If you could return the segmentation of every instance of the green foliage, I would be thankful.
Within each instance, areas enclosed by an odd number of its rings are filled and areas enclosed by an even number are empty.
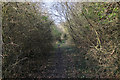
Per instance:
[[[52,26],[52,33],[54,37],[55,42],[56,41],[62,38],[61,37],[62,34],[56,26]]]
[[[85,66],[89,66],[89,70],[93,72],[87,72],[93,74],[88,74],[96,77],[98,76],[103,77],[117,77],[120,72],[118,72],[117,71],[119,67],[118,66],[120,62],[119,59],[118,61],[120,54],[119,56],[120,50],[119,52],[120,46],[120,35],[119,37],[120,31],[120,23],[119,25],[120,20],[119,16],[120,12],[119,6],[119,2],[117,3],[73,3],[71,6],[69,3],[63,4],[67,9],[65,11],[67,16],[66,19],[67,20],[65,23],[69,32],[69,33],[73,39],[73,40],[76,45],[80,50],[80,52],[83,52],[87,55],[84,55],[86,59],[88,59],[90,60],[85,62],[89,64]],[[77,5],[82,5],[83,8],[80,10],[76,10],[78,9],[82,8],[81,7]],[[95,64],[95,66],[91,66],[93,65],[91,64]],[[117,72],[118,73],[112,74],[115,72]],[[95,67],[96,65],[98,68]],[[94,69],[92,68],[94,67]]]

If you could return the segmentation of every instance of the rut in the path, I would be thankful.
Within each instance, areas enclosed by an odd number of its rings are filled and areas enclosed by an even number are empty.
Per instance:
[[[55,71],[56,75],[53,75],[57,77],[64,78],[65,76],[65,62],[63,61],[64,59],[63,54],[62,56],[63,52],[59,47],[58,50],[56,54],[55,68]]]
[[[55,52],[55,55],[51,57],[48,61],[48,62],[46,66],[43,70],[43,73],[42,70],[40,70],[40,74],[42,72],[42,75],[41,75],[37,77],[41,77],[44,78],[42,77],[47,78],[66,78],[66,72],[65,74],[66,69],[66,65],[67,67],[66,62],[63,55],[64,54],[64,50],[63,49],[59,47]]]

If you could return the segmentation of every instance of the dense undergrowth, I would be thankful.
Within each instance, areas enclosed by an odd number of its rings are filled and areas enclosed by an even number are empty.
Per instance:
[[[27,77],[31,76],[29,75],[32,71],[33,67],[34,69],[36,64],[37,65],[39,66],[43,64],[48,58],[51,54],[49,53],[54,49],[53,47],[53,43],[54,39],[51,30],[51,28],[54,27],[53,21],[49,19],[47,15],[42,14],[42,12],[37,9],[41,8],[38,6],[41,4],[33,3],[25,3],[10,2],[6,3],[3,3],[3,9],[2,7],[3,15],[2,25],[3,33],[2,32],[3,40],[3,77],[8,78],[14,78],[18,77],[19,78],[23,77]]]
[[[72,39],[76,46],[79,50],[79,54],[84,53],[84,57],[87,61],[86,62],[86,66],[88,66],[86,74],[89,73],[88,77],[96,77],[107,78],[120,77],[120,71],[119,73],[120,66],[119,68],[120,62],[119,58],[120,54],[120,31],[119,33],[120,27],[120,23],[119,25],[120,19],[120,3],[118,2],[104,3],[106,2],[100,3],[95,2],[91,3],[61,3],[59,6],[63,9],[56,8],[56,9],[59,13],[60,11],[64,12],[63,15],[67,21],[63,23],[65,27],[72,38]]]
[[[74,64],[74,65],[68,62],[69,67],[68,66],[68,71],[70,70],[69,68],[73,69],[75,69],[70,71],[72,74],[68,75],[68,77],[76,77],[85,78],[83,77],[90,78],[120,78],[120,30],[120,14],[120,2],[107,2],[99,3],[95,2],[91,3],[57,3],[57,8],[54,4],[54,11],[55,9],[57,13],[58,12],[56,16],[60,18],[64,18],[64,19],[61,23],[62,27],[64,27],[65,33],[65,34],[59,30],[53,22],[55,22],[53,20],[48,17],[51,16],[42,12],[41,3],[30,3],[26,2],[24,3],[10,2],[6,2],[8,3],[3,3],[2,9],[3,13],[2,18],[2,25],[3,33],[2,31],[3,43],[3,77],[6,78],[14,78],[29,77],[34,76],[34,71],[36,74],[37,70],[36,69],[41,67],[49,58],[49,56],[54,55],[54,54],[53,50],[62,48],[62,52],[67,55],[71,59]],[[62,43],[62,45],[66,44],[66,39],[67,41],[69,37],[71,43],[68,43],[66,47],[61,45]],[[70,44],[71,48],[67,46]],[[74,46],[73,48],[72,46],[72,42]]]

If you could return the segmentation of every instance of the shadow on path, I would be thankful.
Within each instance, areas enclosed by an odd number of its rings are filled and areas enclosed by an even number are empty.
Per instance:
[[[58,48],[56,48],[54,55],[49,58],[47,64],[46,64],[38,70],[39,73],[40,74],[36,73],[36,77],[39,78],[77,78],[77,77],[81,78],[83,76],[82,71],[84,68],[85,70],[85,62],[83,56],[77,52],[76,48],[74,46],[70,46],[66,45],[62,44],[64,45],[58,46]]]

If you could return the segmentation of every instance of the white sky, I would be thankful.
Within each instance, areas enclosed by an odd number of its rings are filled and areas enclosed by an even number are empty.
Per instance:
[[[49,13],[51,18],[54,20],[55,24],[58,24],[62,21],[62,22],[65,21],[64,17],[60,16],[58,12],[54,9],[53,5],[58,3],[54,2],[45,2],[44,8],[45,6],[47,8],[48,12]],[[54,16],[57,15],[61,17]],[[59,8],[60,8],[60,7],[59,6]],[[61,20],[61,19],[62,19],[63,20]]]

